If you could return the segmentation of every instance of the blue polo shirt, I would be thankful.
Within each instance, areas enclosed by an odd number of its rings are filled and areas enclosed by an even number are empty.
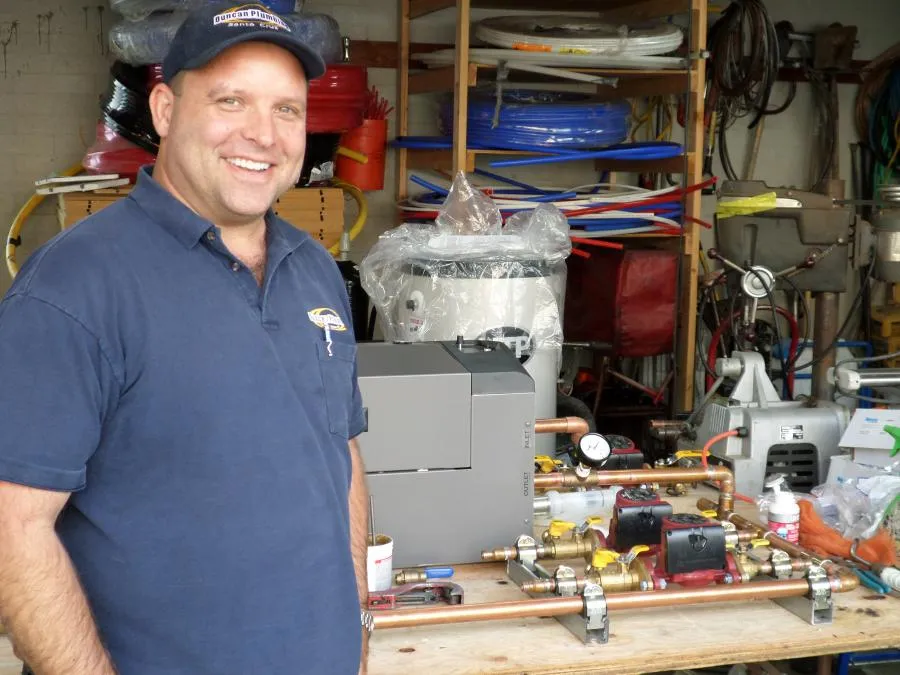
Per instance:
[[[356,353],[346,293],[336,265],[320,244],[270,213],[267,217],[268,263],[263,286],[223,245],[219,229],[178,202],[143,170],[131,194],[61,234],[29,258],[0,307],[0,416],[6,428],[0,438],[0,480],[73,493],[58,523],[59,534],[75,565],[105,643],[121,675],[357,675],[360,649],[359,605],[350,548],[348,498],[351,470],[347,440],[363,431],[364,419],[356,377]]]

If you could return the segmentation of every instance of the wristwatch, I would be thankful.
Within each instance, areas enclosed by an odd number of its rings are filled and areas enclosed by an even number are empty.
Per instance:
[[[374,618],[372,614],[368,611],[364,609],[361,609],[360,617],[361,625],[366,631],[367,635],[371,635],[374,629]]]

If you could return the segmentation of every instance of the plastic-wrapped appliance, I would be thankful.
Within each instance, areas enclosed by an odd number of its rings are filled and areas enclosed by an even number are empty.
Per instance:
[[[571,250],[567,220],[556,207],[545,205],[513,216],[503,225],[499,211],[490,198],[472,188],[459,173],[434,225],[405,224],[383,235],[361,263],[362,282],[377,309],[386,340],[412,342],[464,339],[502,342],[513,351],[535,382],[535,418],[548,418],[556,415],[556,395],[562,343],[561,307],[566,275],[565,260]],[[547,454],[555,450],[555,438],[548,434],[537,437],[536,454]]]

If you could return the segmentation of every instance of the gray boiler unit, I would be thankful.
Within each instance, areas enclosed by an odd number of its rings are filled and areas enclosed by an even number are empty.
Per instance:
[[[511,351],[499,343],[461,342],[408,343],[360,343],[358,357],[359,384],[368,420],[368,429],[358,438],[374,505],[376,529],[394,539],[393,566],[398,567],[424,564],[481,562],[481,552],[532,530],[533,507],[534,435],[534,382]]]

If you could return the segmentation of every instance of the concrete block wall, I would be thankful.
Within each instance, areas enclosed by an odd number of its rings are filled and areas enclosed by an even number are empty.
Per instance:
[[[8,228],[19,209],[33,193],[35,180],[79,162],[94,139],[99,97],[107,85],[109,61],[106,55],[106,34],[112,15],[106,4],[67,0],[0,0],[0,187],[0,229],[5,243]],[[28,221],[23,243],[17,255],[20,264],[33,249],[58,231],[53,199],[46,201]],[[5,291],[9,284],[9,277],[5,270],[0,273],[0,290]]]

